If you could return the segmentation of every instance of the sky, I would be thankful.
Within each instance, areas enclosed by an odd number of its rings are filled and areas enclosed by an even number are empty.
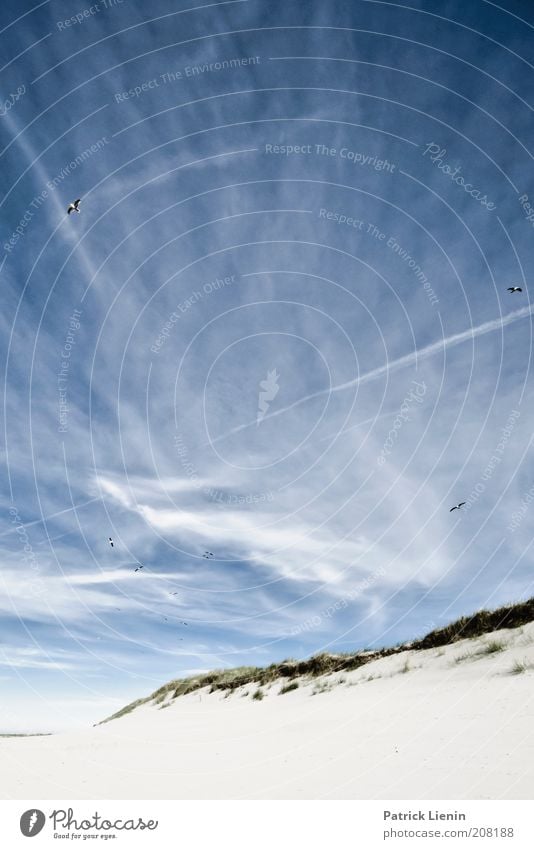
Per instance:
[[[415,638],[464,614],[532,596],[532,310],[529,287],[533,255],[532,114],[534,67],[530,61],[534,14],[530,2],[429,2],[231,0],[215,3],[126,0],[7,2],[1,12],[0,341],[3,371],[2,522],[0,533],[0,732],[51,731],[87,726],[172,679],[205,670],[388,645]],[[67,214],[68,204],[79,197],[81,214]]]

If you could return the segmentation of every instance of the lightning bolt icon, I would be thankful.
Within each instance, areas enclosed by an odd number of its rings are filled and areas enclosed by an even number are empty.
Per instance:
[[[37,814],[35,810],[31,815],[29,822],[29,826],[28,831],[31,832],[37,820]]]

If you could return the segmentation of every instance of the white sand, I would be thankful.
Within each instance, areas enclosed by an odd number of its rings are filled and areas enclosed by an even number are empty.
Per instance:
[[[122,718],[95,728],[48,737],[0,740],[0,794],[1,798],[134,799],[214,798],[219,799],[383,798],[388,799],[531,799],[534,795],[534,625],[424,652],[407,652],[369,664],[357,671],[301,682],[299,689],[279,696],[279,682],[266,691],[264,701],[253,701],[254,684],[229,696],[204,690],[174,700],[167,708],[146,704]],[[475,655],[491,639],[505,643],[506,649],[498,653]],[[510,674],[515,660],[533,665],[521,674]],[[331,690],[312,696],[315,687],[334,683]],[[454,659],[467,653],[474,656],[457,663]]]

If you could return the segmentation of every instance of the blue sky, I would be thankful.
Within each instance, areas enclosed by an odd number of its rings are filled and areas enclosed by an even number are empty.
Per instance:
[[[529,2],[475,3],[387,2],[245,2],[182,3],[6,2],[2,13],[1,323],[5,426],[0,587],[0,730],[55,730],[93,722],[174,677],[216,667],[267,663],[290,656],[382,645],[414,637],[472,610],[532,595],[531,311],[529,288],[533,249],[531,124],[534,74],[529,59],[534,20]],[[81,214],[66,216],[67,203],[81,196]],[[468,503],[462,513],[448,510],[462,499]]]

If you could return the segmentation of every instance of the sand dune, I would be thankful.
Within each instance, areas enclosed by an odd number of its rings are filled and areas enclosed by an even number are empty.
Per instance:
[[[280,696],[282,681],[263,688],[263,700],[251,698],[258,687],[250,685],[226,694],[205,689],[161,703],[142,705],[125,716],[95,728],[47,737],[0,740],[2,798],[134,798],[300,799],[307,798],[406,799],[526,799],[534,796],[534,626],[533,622],[521,628],[497,632],[437,649],[404,652],[375,661],[352,672],[299,680],[299,687]]]

